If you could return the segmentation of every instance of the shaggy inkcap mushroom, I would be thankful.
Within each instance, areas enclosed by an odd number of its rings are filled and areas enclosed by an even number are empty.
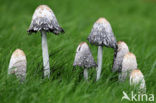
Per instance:
[[[40,31],[45,30],[43,31],[50,32],[51,32],[55,34],[58,34],[65,31],[60,27],[56,18],[52,10],[46,5],[40,5],[35,11],[32,18],[32,21],[28,30],[29,33]]]
[[[21,82],[25,80],[26,76],[26,68],[27,62],[26,57],[23,51],[19,49],[16,49],[13,53],[11,57],[8,70],[8,74],[15,74],[18,79],[20,79]]]
[[[51,32],[55,34],[63,33],[64,31],[59,25],[55,16],[52,10],[46,5],[40,5],[35,11],[33,15],[32,20],[30,26],[28,30],[29,33],[40,31],[41,32],[42,40],[42,53],[43,57],[44,73],[44,77],[48,77],[50,76],[50,72],[49,57],[48,51],[47,38],[46,32]]]
[[[90,34],[88,38],[89,42],[92,44],[99,46],[103,46],[110,47],[115,49],[117,48],[116,41],[116,37],[115,39],[114,34],[111,27],[110,23],[104,18],[99,18],[94,24]]]
[[[142,73],[139,69],[135,69],[137,70],[133,70],[130,75],[130,85],[133,86],[138,86],[138,89],[142,92],[146,92],[146,86],[143,74]]]
[[[104,46],[112,48],[115,50],[114,57],[116,56],[116,52],[117,48],[116,37],[115,39],[114,34],[111,27],[110,23],[104,18],[99,18],[94,24],[90,34],[88,38],[88,39],[90,43],[95,45],[98,46],[98,65],[97,72],[97,76],[96,80],[99,80],[101,72],[102,66],[102,47]]]
[[[119,75],[119,81],[124,81],[127,77],[128,75],[129,77],[129,74],[132,70],[137,69],[137,61],[135,55],[132,53],[129,52],[124,56],[122,64],[122,69],[120,74]]]
[[[122,41],[119,41],[117,44],[118,47],[116,57],[114,58],[114,62],[112,70],[114,72],[118,71],[121,72],[122,63],[124,55],[128,53],[129,51],[129,49],[126,43]]]
[[[77,48],[75,58],[73,65],[74,66],[79,66],[83,68],[84,68],[84,78],[87,79],[88,79],[88,73],[87,69],[90,68],[98,66],[97,65],[95,62],[91,52],[87,43],[86,42],[82,42],[82,44],[81,42]]]

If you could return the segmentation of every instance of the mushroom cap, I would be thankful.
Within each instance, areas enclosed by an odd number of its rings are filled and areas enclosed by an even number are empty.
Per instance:
[[[63,33],[64,31],[59,25],[57,20],[52,10],[46,5],[41,5],[37,7],[33,15],[32,20],[30,26],[28,30],[29,33],[35,32],[43,30],[47,32],[53,32],[55,34]]]
[[[85,68],[87,68],[96,67],[97,65],[95,62],[89,47],[87,43],[86,42],[82,42],[82,44],[81,42],[77,48],[75,58],[73,65],[74,66],[79,66]]]
[[[117,47],[116,39],[112,30],[110,23],[104,18],[99,18],[94,24],[90,34],[88,37],[89,42],[92,44],[99,46],[103,46],[110,47],[116,49]]]
[[[133,53],[129,52],[126,54],[125,54],[123,59],[122,66],[122,72],[132,71],[133,70],[137,68],[137,62],[136,57]]]
[[[26,57],[23,51],[19,49],[16,49],[13,53],[11,57],[8,70],[8,74],[15,74],[17,77],[18,78],[22,81],[24,81],[26,77],[26,68],[27,62]]]
[[[121,71],[122,63],[124,55],[128,53],[129,51],[129,49],[126,43],[122,41],[119,41],[117,44],[118,48],[116,56],[114,59],[113,69],[112,67],[113,72],[117,71]]]
[[[139,69],[135,69],[137,70],[133,70],[130,75],[130,85],[136,85],[134,86],[139,85],[140,88],[138,89],[144,89],[144,92],[146,90],[146,86],[143,74],[142,73]]]
[[[123,80],[127,79],[127,77],[129,77],[131,71],[135,69],[137,69],[137,63],[135,55],[132,53],[128,52],[128,53],[124,55],[122,63],[122,67],[120,72],[121,72],[119,75],[119,81],[125,81]]]

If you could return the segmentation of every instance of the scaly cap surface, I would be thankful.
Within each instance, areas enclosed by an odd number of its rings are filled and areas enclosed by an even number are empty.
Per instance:
[[[139,69],[135,69],[137,70],[133,70],[130,75],[130,85],[138,86],[136,85],[138,85],[140,90],[143,90],[145,93],[146,89],[146,86],[143,74],[142,73]]]
[[[96,67],[97,65],[95,62],[91,52],[87,43],[86,42],[82,42],[82,44],[81,42],[77,48],[75,58],[73,65],[74,66],[78,66],[86,68]]]
[[[118,48],[116,56],[114,60],[113,69],[112,67],[113,72],[118,71],[120,72],[121,71],[122,63],[124,55],[128,53],[129,51],[129,49],[126,43],[122,41],[119,41],[117,44]]]
[[[43,30],[49,32],[53,32],[55,34],[63,33],[64,31],[59,25],[57,20],[52,10],[46,5],[40,5],[35,11],[32,18],[32,21],[28,30],[29,33],[35,32]]]
[[[90,34],[88,37],[88,39],[90,43],[98,46],[103,46],[110,47],[116,49],[117,46],[116,39],[112,30],[110,23],[104,18],[99,18],[94,24]]]
[[[26,77],[26,68],[27,62],[26,57],[23,51],[19,49],[16,49],[13,53],[11,57],[8,70],[8,74],[15,74],[17,77],[18,78],[22,81],[24,81]]]

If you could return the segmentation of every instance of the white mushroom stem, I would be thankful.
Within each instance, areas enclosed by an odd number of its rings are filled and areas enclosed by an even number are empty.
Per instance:
[[[100,78],[100,77],[102,66],[102,62],[103,50],[102,46],[98,46],[98,56],[97,60],[98,58],[97,63],[98,63],[97,72],[97,76],[96,80],[97,82]]]
[[[50,74],[50,70],[49,61],[48,48],[47,43],[47,39],[46,32],[45,31],[41,31],[42,39],[42,53],[43,59],[44,73],[44,77],[48,77],[49,79]]]
[[[84,76],[85,80],[88,80],[88,71],[86,67],[84,70]]]

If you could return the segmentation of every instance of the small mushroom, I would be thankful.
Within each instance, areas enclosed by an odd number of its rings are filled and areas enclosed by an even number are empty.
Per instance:
[[[38,32],[39,31],[41,32],[42,40],[42,53],[43,57],[44,73],[44,77],[50,76],[50,72],[49,59],[48,49],[47,42],[47,37],[46,32],[51,32],[57,35],[60,33],[63,33],[64,31],[59,25],[55,16],[52,10],[46,5],[40,5],[35,11],[33,15],[31,23],[29,28],[28,31],[30,34],[34,32]]]
[[[88,38],[89,42],[94,45],[98,46],[98,56],[97,60],[98,58],[97,63],[98,63],[97,72],[97,76],[96,80],[99,80],[100,78],[101,71],[102,67],[102,56],[103,50],[102,52],[103,46],[104,46],[112,48],[114,48],[115,52],[114,54],[116,55],[113,56],[116,56],[117,45],[116,41],[116,37],[115,39],[114,34],[111,27],[110,23],[104,18],[99,18],[94,24],[90,34]]]
[[[114,59],[112,71],[114,72],[119,71],[120,72],[121,71],[122,63],[124,55],[128,53],[129,51],[129,49],[126,43],[122,41],[119,41],[117,44],[118,48],[116,56]]]
[[[21,83],[22,82],[25,80],[26,76],[26,68],[27,62],[26,57],[23,51],[19,49],[16,49],[13,53],[11,57],[8,70],[8,74],[15,74],[18,79],[20,79]]]
[[[88,77],[88,68],[94,67],[98,66],[97,65],[95,62],[89,47],[87,43],[86,42],[82,42],[82,44],[81,42],[77,48],[75,58],[73,65],[74,66],[79,66],[83,68],[84,68],[84,77],[87,81]]]
[[[127,52],[129,53],[125,54],[124,59],[123,57],[122,67],[121,71],[119,75],[119,81],[125,81],[125,80],[129,75],[131,71],[137,68],[137,61],[135,55],[133,53]]]
[[[142,92],[146,92],[146,86],[143,74],[142,73],[139,69],[135,69],[137,70],[133,70],[130,75],[130,85],[132,86],[136,86],[134,87],[138,86],[138,89]]]

